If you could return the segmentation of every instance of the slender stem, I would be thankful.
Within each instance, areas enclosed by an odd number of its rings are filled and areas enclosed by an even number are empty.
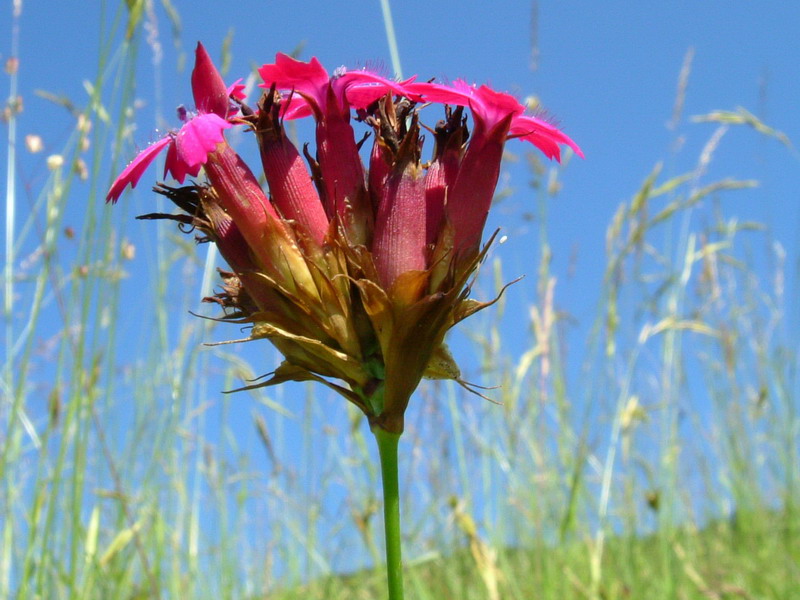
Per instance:
[[[384,503],[384,522],[389,600],[404,600],[403,590],[401,546],[400,507],[398,472],[398,444],[401,434],[388,432],[376,426],[373,431],[378,444],[381,466]]]

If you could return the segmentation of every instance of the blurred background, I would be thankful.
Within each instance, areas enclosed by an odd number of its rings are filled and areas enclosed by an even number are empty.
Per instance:
[[[137,152],[178,124],[176,107],[193,105],[189,78],[195,44],[201,40],[230,83],[244,77],[251,105],[258,99],[256,68],[282,51],[335,68],[368,66],[388,75],[486,83],[521,98],[559,124],[586,153],[551,164],[529,146],[510,141],[488,230],[501,229],[472,294],[486,300],[519,276],[497,305],[456,328],[449,341],[466,380],[487,387],[492,403],[442,382],[423,382],[409,409],[400,455],[408,588],[410,598],[800,598],[798,318],[800,79],[800,5],[789,3],[642,3],[618,0],[595,7],[570,2],[310,2],[190,3],[173,0],[132,0],[81,5],[14,0],[0,8],[3,115],[3,367],[0,421],[0,598],[374,598],[383,593],[382,542],[377,454],[361,416],[322,386],[298,385],[223,395],[274,369],[281,360],[266,341],[210,347],[203,344],[247,337],[238,327],[197,318],[219,314],[200,300],[216,286],[217,256],[169,223],[135,221],[137,214],[170,210],[149,188],[161,175],[157,165],[114,208],[103,203],[109,184]],[[252,140],[243,131],[228,137],[254,168],[258,163]],[[291,134],[313,146],[313,132],[299,125]],[[429,127],[442,116],[428,109]]]

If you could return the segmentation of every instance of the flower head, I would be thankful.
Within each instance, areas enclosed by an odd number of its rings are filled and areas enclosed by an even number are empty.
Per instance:
[[[470,281],[489,244],[481,248],[482,232],[499,174],[504,144],[514,138],[532,143],[548,157],[559,161],[564,144],[582,157],[579,147],[555,126],[526,110],[513,96],[459,80],[449,85],[392,80],[369,71],[338,69],[330,75],[316,58],[304,63],[282,54],[259,69],[265,90],[255,111],[245,105],[240,84],[226,88],[204,49],[199,44],[191,83],[197,111],[181,128],[143,151],[114,182],[107,197],[114,202],[128,183],[134,186],[155,156],[167,147],[167,170],[180,182],[204,168],[206,180],[180,188],[157,187],[186,214],[145,216],[172,219],[192,226],[217,245],[232,270],[223,274],[223,288],[212,300],[226,309],[226,318],[253,325],[248,340],[268,338],[286,359],[260,387],[290,380],[323,382],[364,411],[373,427],[399,434],[409,399],[422,377],[460,379],[459,371],[444,342],[446,332],[458,322],[490,304],[468,299]],[[269,191],[266,195],[243,159],[225,142],[223,132],[234,122],[247,125],[255,134]],[[312,117],[316,124],[316,153],[304,148],[305,161],[284,130],[284,120]],[[423,128],[419,105],[445,104],[445,118],[433,128],[434,146],[430,159],[423,159]],[[359,121],[373,131],[368,170],[364,167],[352,121]]]

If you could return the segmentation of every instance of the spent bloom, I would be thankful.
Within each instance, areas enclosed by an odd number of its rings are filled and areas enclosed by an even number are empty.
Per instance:
[[[198,45],[191,84],[197,113],[185,118],[183,126],[141,152],[113,183],[107,197],[115,202],[128,184],[134,186],[157,154],[167,147],[166,169],[180,183],[204,170],[204,177],[180,188],[159,184],[154,190],[170,198],[184,213],[175,215],[151,214],[143,218],[170,218],[202,232],[201,241],[216,242],[231,271],[222,271],[223,287],[211,300],[223,306],[227,320],[251,324],[249,340],[268,338],[286,358],[267,380],[250,387],[278,384],[288,380],[321,382],[343,395],[366,413],[372,427],[400,434],[409,398],[423,377],[462,380],[444,341],[446,332],[461,320],[489,305],[468,298],[470,282],[488,246],[481,247],[482,232],[499,175],[504,144],[511,138],[531,143],[552,159],[560,160],[562,145],[582,156],[579,147],[552,123],[528,113],[514,96],[458,80],[450,84],[396,81],[364,69],[338,69],[330,75],[315,57],[306,63],[282,54],[260,68],[263,92],[254,109],[244,104],[240,86],[226,87],[203,47]],[[225,131],[235,125],[254,132],[269,192],[263,190],[250,169],[225,140]],[[313,118],[315,123],[315,153],[304,147],[301,153],[284,132],[286,120]],[[420,108],[444,104],[444,118],[434,126],[432,155],[423,160],[424,127]],[[354,131],[354,122],[371,130],[370,146]]]

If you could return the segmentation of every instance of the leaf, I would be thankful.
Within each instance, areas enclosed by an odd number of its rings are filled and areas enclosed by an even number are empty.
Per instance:
[[[302,382],[307,381],[312,381],[320,383],[328,387],[344,397],[367,414],[367,409],[361,397],[355,392],[342,386],[332,382],[314,373],[303,367],[284,361],[275,371],[269,374],[270,378],[264,381],[232,390],[225,391],[226,394],[252,390],[269,387],[290,381]]]
[[[654,198],[671,192],[679,186],[689,181],[697,175],[693,172],[673,177],[666,182],[655,188],[650,192],[650,197]]]
[[[34,95],[51,102],[66,109],[73,117],[77,118],[81,113],[77,106],[64,94],[58,94],[41,89],[34,90]]]

